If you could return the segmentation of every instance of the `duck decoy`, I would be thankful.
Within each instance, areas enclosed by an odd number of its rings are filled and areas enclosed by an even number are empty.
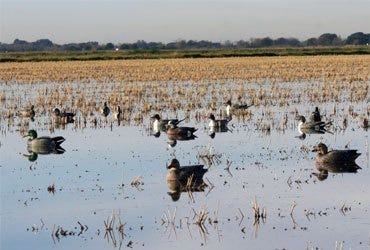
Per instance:
[[[104,106],[101,108],[100,109],[100,113],[106,117],[108,116],[110,112],[110,108],[108,107],[107,102],[104,102]]]
[[[119,105],[118,107],[117,105],[116,110],[113,114],[113,118],[116,120],[118,120],[118,121],[122,119],[122,111]]]
[[[298,130],[300,134],[301,134],[305,133],[303,131],[305,130],[310,131],[308,130],[322,131],[327,132],[326,127],[332,124],[332,122],[331,121],[326,123],[322,121],[315,122],[311,121],[306,122],[306,120],[304,116],[299,116],[298,119],[300,121],[298,125]]]
[[[173,124],[170,120],[168,124],[167,135],[170,140],[191,140],[195,138],[197,137],[193,133],[197,131],[197,129],[193,127],[179,127]]]
[[[212,134],[214,132],[226,132],[228,131],[228,127],[227,126],[230,119],[220,119],[216,120],[214,115],[212,114],[211,113],[209,117],[210,121],[208,125],[210,130],[210,134]]]
[[[313,148],[312,152],[318,152],[315,161],[315,166],[319,173],[311,173],[318,178],[317,179],[321,181],[325,180],[328,176],[328,172],[337,173],[356,173],[358,169],[362,169],[355,162],[356,158],[361,154],[356,152],[358,150],[333,150],[328,152],[327,145],[321,143]]]
[[[313,148],[312,152],[317,152],[317,155],[315,159],[317,164],[320,166],[320,164],[328,164],[332,166],[342,166],[343,168],[347,166],[352,166],[357,163],[355,163],[356,158],[362,154],[357,152],[357,150],[336,150],[328,151],[328,150],[327,146],[323,143],[319,143],[318,145]]]
[[[66,111],[61,112],[59,108],[55,108],[53,112],[54,120],[57,123],[62,124],[73,123],[74,121],[74,119],[75,113],[69,112],[64,112]]]
[[[203,180],[203,175],[209,170],[204,168],[204,165],[200,165],[182,166],[181,168],[179,162],[175,157],[167,167],[168,171],[166,178],[167,185],[170,190],[169,194],[174,202],[179,199],[181,192],[189,191],[192,192],[200,192],[204,191],[204,190],[207,185]]]
[[[243,110],[247,109],[253,105],[243,104],[232,104],[231,100],[228,100],[226,103],[227,107],[226,105],[226,112],[227,116],[229,116],[230,117],[233,110]]]
[[[320,112],[318,108],[319,107],[315,107],[314,113],[313,111],[310,117],[310,121],[313,122],[321,122],[321,117]]]
[[[178,119],[160,119],[162,118],[158,114],[153,115],[155,116],[149,117],[154,120],[153,123],[153,128],[152,126],[153,131],[162,131],[166,132],[169,127],[169,122],[170,122],[175,126],[176,126],[181,122],[185,120],[185,118],[180,120]]]
[[[34,118],[35,114],[34,107],[34,105],[31,105],[30,108],[24,109],[26,110],[22,110],[19,112],[19,116],[27,118],[32,118],[30,119]]]
[[[61,144],[65,141],[64,137],[60,136],[54,137],[46,137],[48,136],[37,137],[37,132],[34,130],[29,130],[27,134],[22,137],[29,137],[29,138],[27,142],[27,149],[29,152],[33,152],[37,154],[61,154],[65,152],[65,151],[61,146]]]

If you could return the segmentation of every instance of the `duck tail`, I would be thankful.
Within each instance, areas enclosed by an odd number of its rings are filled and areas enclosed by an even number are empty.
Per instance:
[[[60,147],[60,146],[65,140],[65,138],[61,136],[56,136],[58,137],[54,137],[51,139],[55,142],[56,146],[56,147]]]
[[[59,145],[57,145],[54,151],[55,154],[63,154],[65,151],[66,150]]]
[[[177,125],[186,119],[187,118],[183,118],[183,119],[178,120],[175,125]]]

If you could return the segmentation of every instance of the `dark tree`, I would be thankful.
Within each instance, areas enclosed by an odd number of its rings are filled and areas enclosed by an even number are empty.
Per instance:
[[[107,43],[104,48],[106,50],[113,50],[114,48],[114,44],[112,43]]]
[[[326,33],[324,34],[322,34],[318,39],[318,45],[327,46],[340,45],[341,41],[341,40],[336,34]]]
[[[345,44],[352,45],[365,45],[369,44],[370,40],[370,34],[365,34],[361,32],[356,32],[358,33],[354,33],[347,37]]]

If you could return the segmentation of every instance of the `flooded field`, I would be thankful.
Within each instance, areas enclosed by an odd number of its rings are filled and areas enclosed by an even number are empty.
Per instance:
[[[54,63],[0,64],[0,105],[1,239],[1,249],[228,249],[232,248],[261,249],[370,249],[370,176],[369,149],[370,81],[369,56],[331,56],[327,57],[164,60]],[[319,167],[315,158],[318,153],[311,151],[320,143],[324,143],[331,150],[344,150],[353,149],[360,153],[355,163],[348,159]],[[184,119],[177,126],[196,127],[195,136],[167,134],[169,130],[153,128],[155,114],[159,114],[163,119],[172,118]],[[204,165],[204,176],[192,175],[183,182],[173,183],[167,178],[176,158],[181,166]],[[34,145],[29,145],[26,136],[30,130],[35,130],[38,136],[63,137],[52,150],[42,151]],[[299,126],[299,117],[304,116],[309,124],[314,107],[318,107],[322,124],[306,130]],[[210,114],[227,122],[226,126],[210,127]],[[68,118],[56,115],[54,108],[73,113],[74,117]],[[227,100],[233,103],[227,115]],[[248,104],[244,108],[235,104]],[[109,112],[104,109],[105,102]]]

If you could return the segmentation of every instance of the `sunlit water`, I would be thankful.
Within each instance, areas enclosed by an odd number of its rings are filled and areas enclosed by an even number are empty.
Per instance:
[[[193,118],[184,123],[198,128],[196,140],[178,142],[174,148],[168,146],[168,138],[163,132],[159,138],[151,136],[148,129],[149,117],[140,125],[111,125],[111,117],[100,127],[75,128],[71,123],[64,129],[55,129],[53,134],[49,132],[48,120],[45,116],[37,117],[28,127],[37,129],[39,135],[63,136],[66,140],[62,145],[66,152],[60,155],[39,155],[35,162],[31,162],[22,155],[27,153],[26,141],[17,130],[17,124],[23,120],[18,118],[9,126],[6,119],[1,120],[1,234],[1,249],[116,249],[130,247],[137,249],[228,249],[233,248],[254,249],[304,249],[308,248],[333,249],[342,245],[346,249],[369,249],[370,210],[369,133],[360,127],[359,120],[349,119],[347,129],[340,130],[341,115],[349,108],[347,102],[337,104],[338,113],[329,117],[334,121],[333,134],[307,135],[305,140],[298,139],[297,122],[292,115],[295,109],[305,115],[310,113],[316,104],[310,103],[296,103],[284,108],[272,107],[275,121],[265,121],[266,124],[281,123],[283,114],[289,114],[289,122],[284,130],[273,124],[270,134],[257,129],[257,123],[267,109],[262,107],[252,107],[253,118],[245,123],[235,118],[229,124],[231,132],[217,133],[214,139],[208,137],[207,120],[197,123]],[[204,192],[182,193],[178,201],[172,201],[165,179],[167,172],[166,166],[175,157],[182,165],[205,164],[202,158],[204,154],[216,155],[204,178],[208,186]],[[330,174],[326,180],[320,181],[311,173],[317,172],[312,147],[322,141],[332,149],[356,148],[361,154],[356,161],[361,168],[357,173]],[[255,198],[262,209],[266,209],[266,218],[255,221],[253,207]],[[364,113],[369,103],[352,103],[355,112]],[[106,231],[105,223],[114,212],[116,219],[111,231]],[[203,208],[208,214],[202,225],[196,224],[197,216]],[[55,231],[60,227],[73,235],[55,237]],[[329,115],[334,103],[320,105],[321,110]],[[36,87],[17,86],[29,96]],[[142,183],[135,188],[130,183],[140,175]],[[48,192],[47,187],[54,184],[56,190],[54,194]],[[118,229],[118,217],[123,225],[123,236]],[[78,222],[87,227],[82,232]],[[10,85],[1,87],[9,91]],[[176,115],[167,111],[168,117]],[[2,104],[3,110],[9,104]],[[294,91],[299,91],[300,85]]]

